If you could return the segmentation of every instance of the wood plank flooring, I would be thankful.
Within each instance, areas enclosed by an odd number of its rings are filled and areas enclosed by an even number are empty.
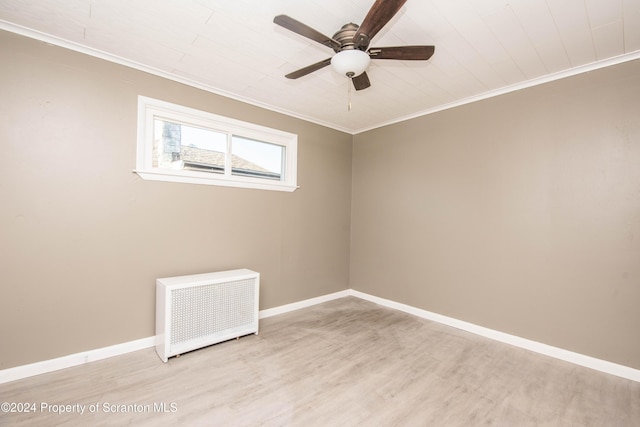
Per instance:
[[[0,402],[36,403],[36,413],[0,413],[0,425],[25,426],[131,425],[140,426],[467,426],[640,426],[640,384],[523,350],[355,298],[349,297],[261,320],[259,336],[252,335],[189,353],[163,364],[153,350],[149,349],[31,378],[0,385]],[[58,414],[61,409],[77,411]],[[78,411],[84,405],[83,415]]]

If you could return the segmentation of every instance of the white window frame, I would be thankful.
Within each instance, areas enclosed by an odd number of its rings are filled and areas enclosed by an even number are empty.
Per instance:
[[[136,173],[145,180],[149,180],[246,188],[292,192],[297,189],[297,135],[290,133],[242,121],[179,105],[143,96],[138,96],[138,125]],[[165,119],[184,124],[214,130],[212,131],[227,133],[227,148],[224,174],[199,171],[154,168],[152,161],[154,125],[154,118]],[[231,136],[236,136],[278,145],[284,147],[283,175],[285,179],[277,180],[231,175]]]

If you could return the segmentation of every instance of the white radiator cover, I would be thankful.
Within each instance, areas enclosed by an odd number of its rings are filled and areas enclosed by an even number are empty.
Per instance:
[[[258,334],[259,273],[246,269],[240,269],[211,273],[156,279],[156,352],[165,363],[171,357],[206,346],[253,333]]]

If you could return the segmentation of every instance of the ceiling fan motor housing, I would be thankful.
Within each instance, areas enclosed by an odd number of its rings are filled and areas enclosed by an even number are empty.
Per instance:
[[[333,35],[333,39],[339,42],[341,46],[340,49],[334,49],[335,53],[345,50],[350,50],[355,49],[354,35],[355,35],[359,27],[356,23],[348,23],[343,25],[340,30]],[[360,45],[360,50],[366,50],[367,46]]]

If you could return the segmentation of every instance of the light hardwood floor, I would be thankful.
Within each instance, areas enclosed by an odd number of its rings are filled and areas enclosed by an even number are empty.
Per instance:
[[[355,298],[349,297],[262,320],[259,336],[252,335],[189,353],[164,363],[149,349],[27,379],[0,385],[0,402],[36,402],[38,412],[27,414],[0,413],[0,425],[25,426],[81,425],[298,426],[640,426],[640,384],[536,354]],[[42,409],[41,404],[85,405],[85,413],[55,414]],[[164,402],[167,412],[156,412]],[[139,405],[124,409],[115,405]]]

